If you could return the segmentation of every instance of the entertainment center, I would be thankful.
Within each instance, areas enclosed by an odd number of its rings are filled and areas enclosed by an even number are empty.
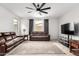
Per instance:
[[[62,44],[70,49],[70,53],[71,52],[76,55],[79,55],[79,40],[76,40],[76,37],[75,39],[71,37],[76,36],[78,37],[79,35],[79,23],[74,23],[73,25],[73,29],[72,31],[70,27],[72,26],[70,24],[72,23],[65,23],[67,24],[62,24],[61,27],[61,34],[62,34],[59,38],[59,42],[62,43]]]
[[[70,30],[70,23],[66,23],[66,24],[61,25],[61,32],[64,36],[60,36],[60,39],[59,42],[61,42],[62,44],[66,46],[69,47],[69,40],[70,40],[70,35],[74,35],[74,27],[73,30]],[[65,37],[65,36],[67,36]]]

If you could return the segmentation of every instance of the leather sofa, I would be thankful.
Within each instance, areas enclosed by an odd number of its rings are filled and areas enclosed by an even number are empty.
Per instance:
[[[32,32],[30,35],[30,40],[33,41],[49,41],[50,39],[50,35],[44,32]]]
[[[5,33],[0,33],[0,52],[2,55],[8,52],[19,44],[23,42],[24,41],[24,37],[22,36],[16,36],[16,33],[14,32],[3,32]]]

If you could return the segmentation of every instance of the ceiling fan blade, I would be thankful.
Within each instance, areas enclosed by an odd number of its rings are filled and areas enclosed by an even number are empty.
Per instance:
[[[37,7],[35,3],[31,3],[33,4],[36,9]]]
[[[35,9],[28,7],[24,7],[28,9],[34,10]]]
[[[39,2],[37,5],[38,9],[39,7]]]
[[[49,13],[42,10],[39,11],[46,14],[47,14]]]
[[[46,4],[47,3],[42,3],[42,6],[41,4],[40,9]]]
[[[50,8],[52,7],[49,7],[41,9],[42,10],[52,9]]]

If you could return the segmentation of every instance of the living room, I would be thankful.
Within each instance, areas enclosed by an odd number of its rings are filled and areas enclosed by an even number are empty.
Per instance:
[[[51,55],[67,55],[65,56],[70,55],[70,56],[74,55],[79,55],[79,45],[78,38],[79,40],[78,34],[79,30],[78,29],[79,22],[78,18],[79,14],[78,9],[79,11],[79,4],[77,3],[0,3],[0,51],[1,55],[26,55],[30,54],[31,56],[31,54],[36,55],[44,54]],[[69,32],[70,31],[74,31],[74,35],[72,32]],[[64,28],[62,27],[63,25],[64,27]],[[65,30],[66,28],[67,30]],[[68,30],[68,33],[67,31]]]

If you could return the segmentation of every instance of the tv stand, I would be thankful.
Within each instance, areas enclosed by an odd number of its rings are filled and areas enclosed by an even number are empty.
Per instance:
[[[67,47],[69,47],[69,35],[68,37],[60,36],[59,41],[60,43]]]

